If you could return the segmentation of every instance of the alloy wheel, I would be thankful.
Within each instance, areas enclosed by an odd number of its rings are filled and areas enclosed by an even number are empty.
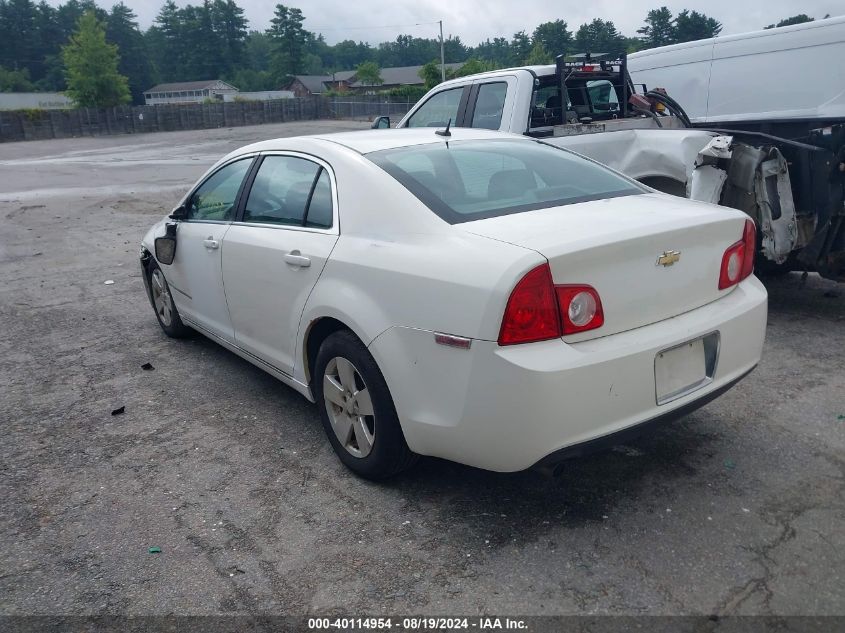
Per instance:
[[[334,357],[327,363],[323,378],[323,394],[327,413],[338,440],[347,452],[358,458],[366,457],[372,450],[375,438],[375,417],[370,392],[360,373],[350,361],[343,357]]]
[[[168,328],[171,325],[173,313],[173,304],[168,285],[160,269],[156,268],[151,275],[151,285],[154,307],[157,314],[163,325]]]

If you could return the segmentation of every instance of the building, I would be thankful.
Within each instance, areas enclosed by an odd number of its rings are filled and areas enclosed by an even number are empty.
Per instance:
[[[58,92],[42,92],[38,93],[34,92],[17,92],[15,93],[0,93],[0,110],[40,109],[44,110],[69,109],[74,107],[73,101],[62,93]]]
[[[294,98],[294,92],[287,90],[278,90],[276,91],[239,92],[232,94],[224,94],[224,102],[241,101],[263,101]]]
[[[332,81],[332,77],[325,75],[296,75],[284,89],[294,92],[295,97],[305,97],[320,94],[328,89],[327,84]]]
[[[237,88],[219,79],[212,80],[185,82],[159,84],[144,92],[145,101],[146,105],[190,103],[201,103],[207,99],[214,99],[223,101],[226,95],[234,95],[239,92]]]
[[[285,88],[294,92],[297,97],[304,97],[319,94],[329,89],[340,91],[364,92],[376,90],[385,90],[405,86],[422,86],[424,82],[419,74],[422,66],[412,66],[383,68],[379,70],[383,83],[376,86],[362,83],[357,80],[356,71],[341,71],[328,75],[297,75]],[[445,65],[447,69],[457,69],[463,66],[463,63],[449,63]]]

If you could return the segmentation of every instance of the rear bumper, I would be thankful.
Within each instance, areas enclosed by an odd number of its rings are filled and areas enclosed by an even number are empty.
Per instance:
[[[651,419],[606,435],[560,449],[548,455],[533,465],[532,469],[553,474],[557,466],[566,460],[576,458],[610,448],[627,442],[663,425],[677,420],[707,404],[720,396],[733,387],[753,370],[755,366],[737,378],[722,386],[709,392],[704,396],[687,404]]]
[[[408,445],[419,454],[432,455],[491,470],[506,472],[526,469],[554,454],[565,456],[564,449],[583,450],[592,440],[630,429],[650,420],[681,416],[729,388],[756,366],[761,356],[766,322],[767,294],[760,282],[753,275],[719,300],[679,316],[630,331],[573,344],[557,340],[501,348],[495,342],[474,340],[469,351],[437,345],[431,331],[394,327],[376,338],[369,347],[388,382]],[[670,402],[658,406],[655,394],[654,359],[660,351],[718,330],[721,340],[717,364],[712,383]]]

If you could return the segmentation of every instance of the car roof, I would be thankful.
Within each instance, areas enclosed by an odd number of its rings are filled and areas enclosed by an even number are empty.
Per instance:
[[[436,134],[442,127],[367,130],[296,137],[286,137],[262,141],[238,149],[231,155],[267,151],[311,151],[319,155],[320,145],[324,150],[326,142],[342,146],[361,154],[366,154],[377,151],[453,141],[493,139],[515,139],[530,140],[521,135],[480,129],[451,127],[450,131],[451,135],[447,137]]]

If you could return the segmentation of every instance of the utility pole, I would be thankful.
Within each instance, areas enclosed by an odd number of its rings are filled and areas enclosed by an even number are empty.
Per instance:
[[[444,46],[443,31],[442,20],[439,21],[440,31],[440,43],[441,65],[441,81],[445,82],[446,78],[445,65],[445,57]]]

